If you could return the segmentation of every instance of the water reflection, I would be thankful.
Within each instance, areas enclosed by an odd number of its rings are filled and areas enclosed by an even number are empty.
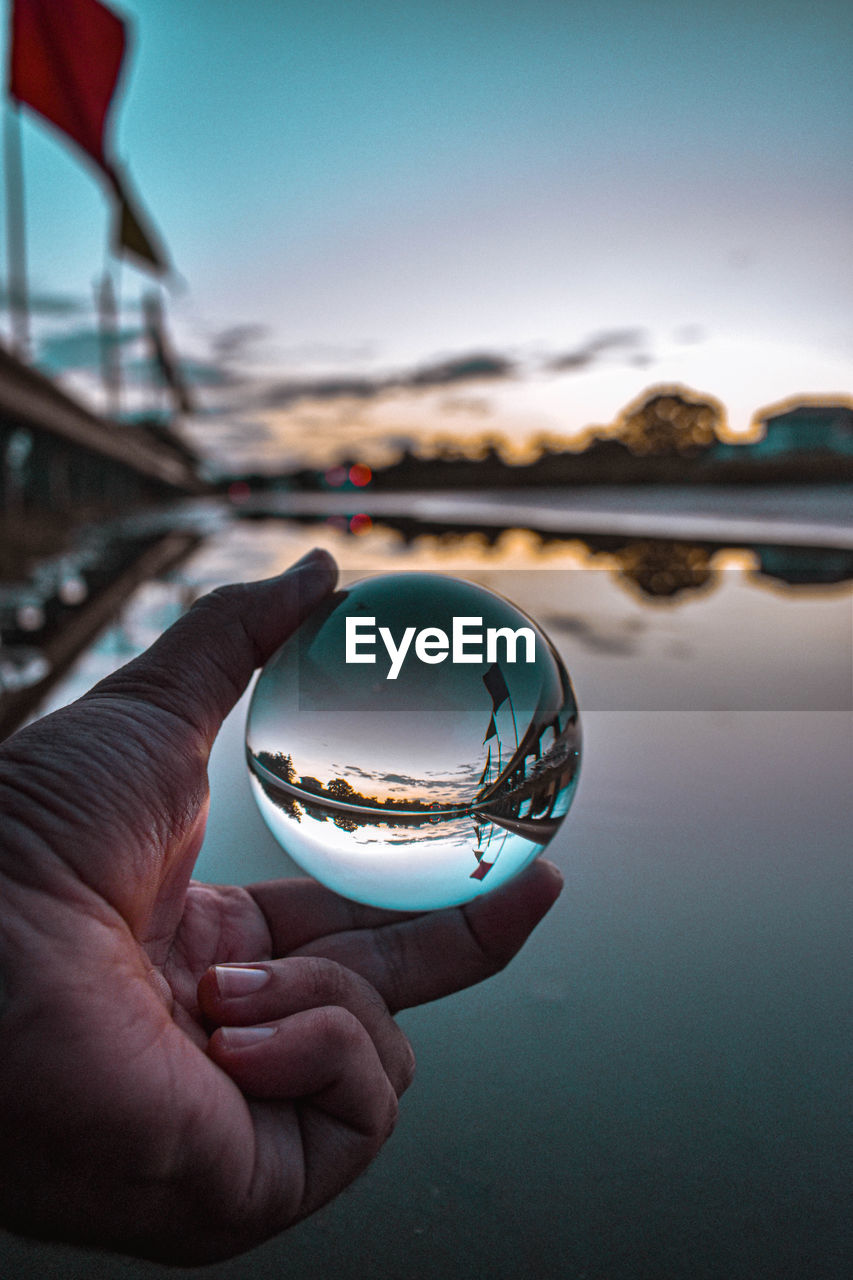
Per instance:
[[[646,596],[667,599],[705,591],[714,585],[715,577],[711,563],[713,551],[705,545],[655,539],[634,539],[617,550],[614,555],[618,564],[617,576]]]
[[[84,649],[89,645],[141,584],[174,567],[201,544],[200,530],[152,527],[142,520],[90,527],[53,554],[29,563],[24,558],[15,563],[7,556],[7,580],[0,583],[0,737],[11,732]]]
[[[529,567],[547,554],[577,546],[584,548],[587,564],[608,566],[619,584],[644,598],[684,600],[712,589],[720,581],[716,559],[720,552],[743,552],[753,564],[755,575],[791,586],[811,588],[853,581],[853,546],[822,545],[765,542],[754,539],[711,539],[699,540],[595,534],[572,529],[568,518],[566,532],[557,534],[530,527],[524,530],[530,537]],[[335,533],[356,542],[363,533],[389,531],[396,535],[404,548],[414,550],[427,541],[448,555],[463,547],[467,553],[478,547],[483,562],[500,549],[507,534],[521,530],[517,523],[476,524],[467,519],[428,520],[406,515],[385,514],[371,517],[366,512],[347,514],[306,514],[286,516],[288,523]],[[247,521],[285,519],[264,508],[258,512],[241,508],[238,516]]]
[[[334,528],[322,514],[287,517],[220,504],[187,504],[157,513],[85,528],[80,534],[20,546],[11,523],[0,551],[0,732],[7,733],[31,711],[69,665],[121,611],[140,584],[179,564],[188,554],[207,547],[201,560],[197,554],[170,617],[206,588],[223,581],[275,572],[317,540],[329,546],[341,561],[380,568],[403,564],[489,574],[497,567],[587,567],[600,570],[641,609],[648,605],[680,605],[707,599],[725,580],[724,564],[738,566],[737,580],[776,589],[790,600],[829,600],[853,580],[853,550],[849,539],[825,546],[752,540],[704,541],[583,533],[569,526],[562,532],[532,528],[522,535],[516,523],[471,523],[470,519],[417,520],[413,515],[383,515],[357,533],[349,520],[337,516]],[[622,624],[606,624],[566,599],[559,610],[562,632],[602,657],[638,656],[644,614],[634,614]],[[766,495],[745,495],[745,510],[753,501],[758,512]],[[552,613],[555,600],[536,603],[541,617]],[[687,651],[675,635],[669,645],[673,653]],[[144,630],[152,639],[159,626],[155,618]],[[254,547],[269,547],[259,559]],[[815,494],[816,510],[824,498]]]

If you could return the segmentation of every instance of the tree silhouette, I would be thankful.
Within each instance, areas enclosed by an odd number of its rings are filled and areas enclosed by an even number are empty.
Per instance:
[[[659,456],[681,454],[710,447],[718,437],[717,428],[722,424],[722,414],[719,408],[707,401],[689,399],[677,392],[653,394],[635,409],[627,412],[622,419],[618,437],[634,454]]]
[[[293,784],[296,777],[296,772],[290,755],[279,752],[274,753],[262,750],[256,753],[256,758],[261,765],[287,783]]]
[[[335,778],[329,782],[326,788],[328,795],[342,802],[356,803],[363,799],[347,780],[343,778]]]

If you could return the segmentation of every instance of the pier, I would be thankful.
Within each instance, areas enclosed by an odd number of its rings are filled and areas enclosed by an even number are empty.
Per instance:
[[[167,428],[125,425],[94,413],[38,371],[26,366],[0,346],[0,739],[34,711],[54,683],[106,625],[110,624],[139,585],[178,566],[201,540],[195,531],[117,524],[118,520],[206,490],[192,454]]]
[[[147,429],[113,422],[92,412],[40,372],[25,365],[0,346],[0,508],[6,537],[25,534],[26,526],[43,521],[50,525],[102,518],[133,507],[168,498],[199,493],[205,489],[190,454],[175,440]]]

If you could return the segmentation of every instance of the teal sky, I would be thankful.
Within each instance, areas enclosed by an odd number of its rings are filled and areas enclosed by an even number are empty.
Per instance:
[[[117,146],[187,285],[168,304],[182,346],[204,360],[236,326],[253,326],[255,365],[292,376],[318,370],[393,369],[471,350],[531,355],[575,350],[597,333],[643,331],[632,355],[636,387],[668,373],[666,360],[680,345],[776,343],[790,371],[792,349],[809,359],[836,362],[825,391],[838,393],[853,360],[851,220],[853,209],[853,10],[841,0],[804,5],[783,0],[562,3],[455,0],[233,4],[233,0],[129,0],[120,10],[137,24],[116,125]],[[100,186],[48,130],[29,118],[24,134],[31,280],[35,289],[87,299],[104,257],[106,210]],[[121,280],[124,299],[136,298],[145,279],[127,267]]]

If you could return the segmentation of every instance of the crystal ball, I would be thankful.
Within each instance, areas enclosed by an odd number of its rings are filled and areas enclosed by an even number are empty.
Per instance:
[[[314,611],[266,664],[255,685],[247,720],[247,758],[253,793],[269,830],[299,866],[335,892],[358,902],[407,912],[462,904],[507,882],[543,850],[568,812],[577,785],[581,746],[578,708],[565,665],[541,629],[517,607],[483,586],[436,574],[410,572],[373,576],[335,592]]]

